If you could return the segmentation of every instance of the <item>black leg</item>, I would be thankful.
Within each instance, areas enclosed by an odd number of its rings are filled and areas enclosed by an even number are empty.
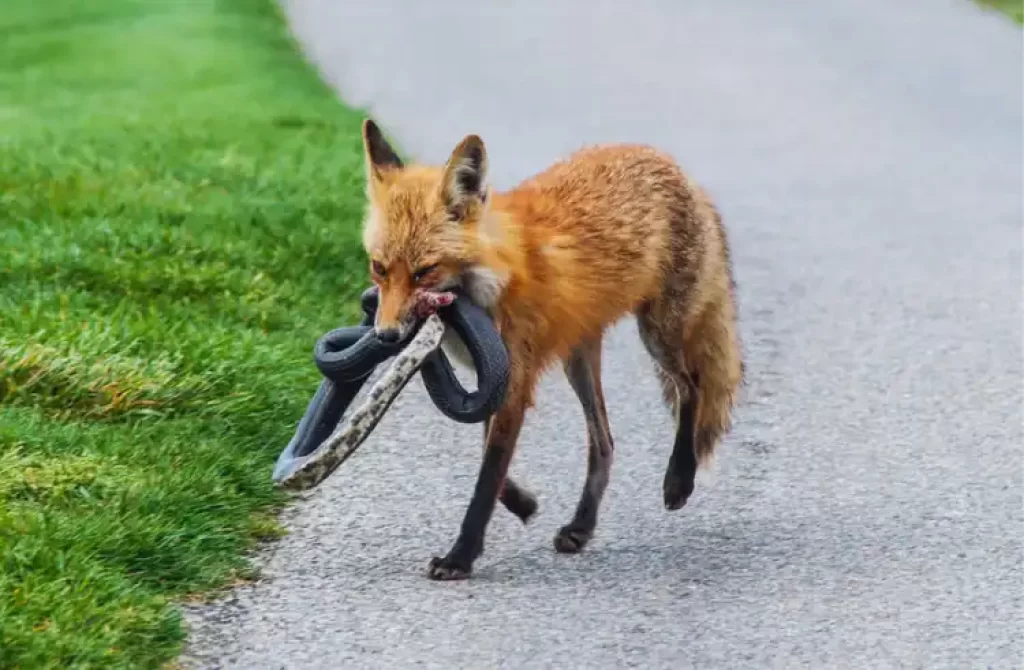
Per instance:
[[[468,578],[472,571],[473,563],[483,552],[484,536],[505,479],[525,413],[525,402],[513,397],[511,401],[507,400],[505,404],[492,419],[487,438],[483,460],[473,494],[463,520],[460,532],[454,544],[445,557],[435,557],[429,562],[428,575],[433,580],[454,580]]]
[[[677,510],[684,506],[694,489],[695,476],[698,467],[695,445],[696,422],[699,398],[699,391],[696,383],[686,378],[686,398],[679,397],[677,430],[671,456],[666,471],[663,485],[664,503],[668,510]]]
[[[587,427],[588,453],[586,479],[572,520],[558,531],[554,539],[555,550],[561,553],[577,553],[588,543],[596,527],[600,504],[609,480],[614,448],[609,428],[602,390],[600,384],[600,340],[586,344],[572,354],[565,366],[566,375],[582,406]]]

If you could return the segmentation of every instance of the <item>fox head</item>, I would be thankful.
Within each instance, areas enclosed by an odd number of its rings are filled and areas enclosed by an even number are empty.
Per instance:
[[[378,337],[389,342],[404,339],[416,322],[438,306],[449,303],[454,297],[451,290],[465,288],[471,296],[493,301],[497,278],[477,264],[481,237],[487,225],[490,191],[487,182],[487,156],[483,141],[477,135],[467,135],[455,148],[444,166],[404,164],[372,119],[366,119],[362,126],[367,178],[367,210],[363,228],[363,242],[369,261],[372,280],[379,287],[379,302],[374,326]]]

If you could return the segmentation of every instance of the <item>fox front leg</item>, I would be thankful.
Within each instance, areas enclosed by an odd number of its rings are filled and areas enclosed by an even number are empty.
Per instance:
[[[520,391],[510,388],[505,403],[490,420],[483,458],[473,494],[465,514],[459,534],[453,546],[444,557],[434,557],[429,563],[427,575],[431,580],[464,580],[470,576],[475,560],[482,554],[486,528],[492,515],[506,477],[522,424],[527,404]]]

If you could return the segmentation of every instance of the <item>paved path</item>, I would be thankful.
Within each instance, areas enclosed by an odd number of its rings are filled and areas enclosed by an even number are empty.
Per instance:
[[[269,558],[267,581],[193,617],[195,658],[208,668],[746,668],[1021,667],[1022,542],[1021,317],[1021,32],[1011,23],[964,0],[700,0],[468,2],[292,0],[286,5],[295,29],[332,84],[351,102],[365,105],[414,154],[440,161],[466,132],[479,132],[488,143],[496,186],[505,187],[584,142],[646,140],[670,150],[718,198],[732,234],[750,379],[736,423],[714,469],[682,512],[664,512],[659,488],[672,433],[631,321],[616,328],[606,350],[606,388],[618,455],[597,539],[579,558],[554,555],[550,537],[570,516],[584,471],[583,418],[564,380],[552,375],[527,425],[513,471],[540,496],[541,515],[526,529],[499,509],[474,581],[440,585],[422,577],[427,560],[453,540],[479,464],[479,428],[445,421],[428,403],[417,381],[363,449],[290,518],[291,533]]]

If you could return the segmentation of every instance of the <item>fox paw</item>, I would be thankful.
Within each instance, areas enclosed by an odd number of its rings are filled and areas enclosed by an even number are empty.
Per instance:
[[[692,476],[688,477],[673,473],[667,473],[664,480],[663,487],[663,498],[666,509],[671,510],[677,510],[683,507],[694,490],[694,480]]]
[[[592,531],[570,524],[561,528],[554,537],[554,547],[557,553],[571,554],[578,553],[584,548],[591,538]]]
[[[472,571],[472,567],[470,563],[449,557],[433,557],[429,563],[427,573],[429,579],[437,581],[452,581],[468,579]]]
[[[535,497],[530,493],[522,489],[507,487],[502,492],[500,499],[503,505],[525,525],[536,513],[538,509],[538,503]]]

